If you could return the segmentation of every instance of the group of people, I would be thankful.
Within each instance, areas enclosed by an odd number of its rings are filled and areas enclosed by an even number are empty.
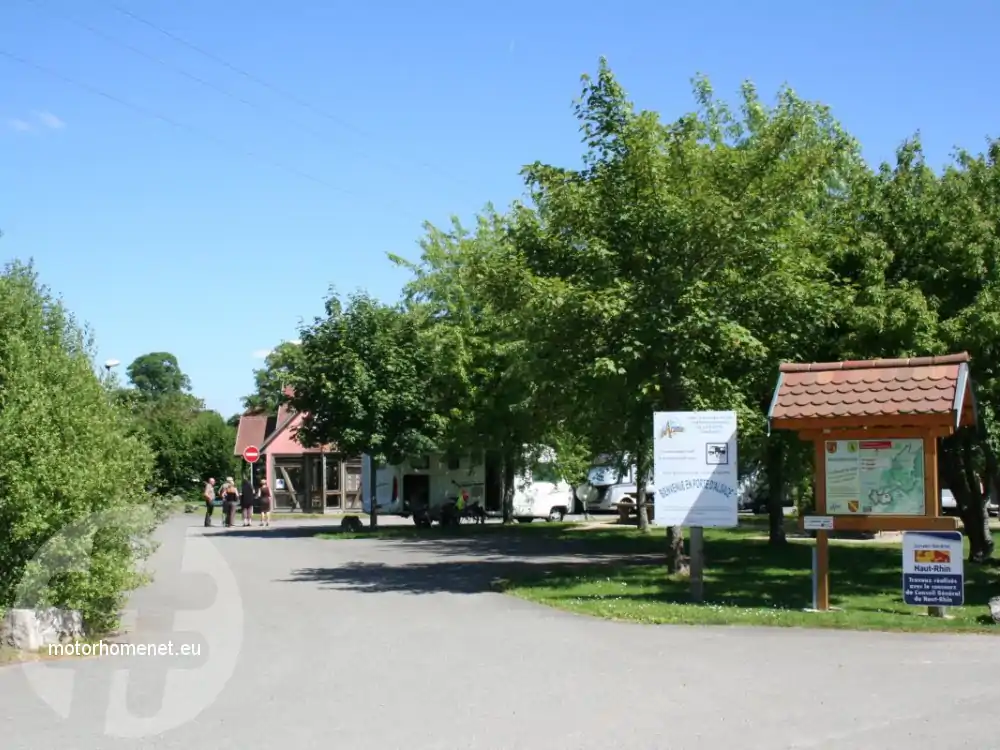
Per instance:
[[[260,526],[270,526],[272,506],[272,493],[266,480],[261,481],[259,487],[255,489],[251,481],[246,478],[239,489],[232,477],[227,477],[217,495],[223,499],[223,527],[235,527],[235,512],[237,507],[241,509],[243,527],[252,526],[255,500],[260,506]],[[206,504],[205,527],[211,526],[216,501],[215,478],[210,478],[204,487],[203,496]]]

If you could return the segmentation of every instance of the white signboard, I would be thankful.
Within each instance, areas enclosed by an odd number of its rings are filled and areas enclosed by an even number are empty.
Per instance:
[[[703,411],[699,412],[654,412],[654,524],[661,526],[705,527],[734,527],[738,525],[737,417],[734,411]]]
[[[903,536],[903,597],[906,604],[913,606],[961,606],[964,601],[963,538],[961,532],[905,532]]]
[[[834,518],[831,516],[804,516],[804,530],[834,530]]]

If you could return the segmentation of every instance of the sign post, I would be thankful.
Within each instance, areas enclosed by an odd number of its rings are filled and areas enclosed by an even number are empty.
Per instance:
[[[654,412],[654,525],[669,527],[679,526],[690,529],[690,563],[692,599],[698,603],[704,599],[704,528],[732,528],[738,525],[737,417],[735,411],[705,411],[701,412]]]
[[[257,446],[251,445],[244,449],[242,456],[249,465],[250,469],[250,480],[252,485],[255,484],[254,475],[254,466],[260,457],[260,452]]]
[[[705,565],[704,552],[704,542],[703,527],[696,526],[690,528],[690,573],[692,600],[700,604],[704,598],[704,569]]]
[[[904,602],[911,606],[927,606],[929,616],[945,617],[945,608],[951,606],[963,606],[964,600],[963,538],[961,532],[942,532],[923,531],[919,532],[904,532],[902,549],[903,595]]]

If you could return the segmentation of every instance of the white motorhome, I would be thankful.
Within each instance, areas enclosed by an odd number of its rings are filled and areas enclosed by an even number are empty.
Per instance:
[[[444,506],[457,500],[460,492],[467,492],[469,505],[478,504],[490,515],[499,515],[502,511],[500,468],[484,460],[482,453],[462,456],[428,455],[410,458],[398,465],[378,465],[375,471],[375,491],[378,515],[412,516],[417,524],[427,523],[427,517],[436,518]],[[512,516],[522,524],[540,517],[550,521],[560,521],[572,510],[572,487],[558,474],[553,451],[541,451],[515,479]],[[371,462],[364,455],[362,480],[363,494],[363,513],[371,514],[370,470]]]
[[[579,505],[585,507],[588,512],[615,511],[619,503],[627,498],[634,502],[638,491],[636,479],[637,470],[634,464],[629,464],[627,455],[621,463],[612,456],[601,456],[594,463],[589,471],[587,481],[577,486],[574,491],[575,499]],[[647,497],[651,501],[653,490],[653,479],[651,471],[646,484]]]

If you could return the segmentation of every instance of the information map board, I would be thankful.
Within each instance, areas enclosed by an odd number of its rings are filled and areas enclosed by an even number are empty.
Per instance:
[[[878,514],[893,515],[925,515],[924,446],[922,439],[882,439],[878,440],[846,440],[825,442],[826,472],[826,512],[830,515]]]

